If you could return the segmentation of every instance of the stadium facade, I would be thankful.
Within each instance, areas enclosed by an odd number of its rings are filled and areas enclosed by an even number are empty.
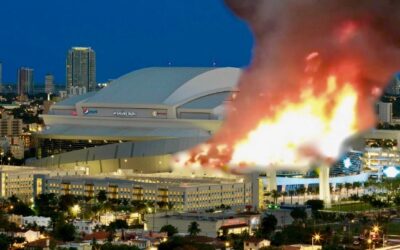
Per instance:
[[[46,127],[36,138],[38,151],[36,160],[29,162],[30,165],[64,168],[86,165],[92,173],[111,172],[121,169],[130,169],[140,172],[162,172],[169,171],[169,159],[170,155],[195,145],[209,138],[219,127],[224,116],[224,109],[231,100],[232,93],[238,90],[236,88],[242,69],[228,67],[222,68],[153,67],[137,70],[127,74],[115,80],[107,87],[97,92],[92,92],[66,99],[52,106],[49,113],[43,116]]]

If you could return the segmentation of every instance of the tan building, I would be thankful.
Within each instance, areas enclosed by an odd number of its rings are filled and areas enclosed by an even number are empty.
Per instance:
[[[40,175],[48,176],[59,175],[80,175],[86,173],[82,170],[56,171],[50,171],[43,168],[28,167],[12,166],[1,166],[0,173],[0,197],[7,198],[14,195],[24,201],[30,202],[33,197],[34,189],[34,179],[37,184],[36,176]]]
[[[235,208],[243,208],[247,205],[252,205],[252,186],[250,182],[246,182],[242,180],[235,180],[208,178],[204,178],[182,177],[176,176],[168,178],[157,177],[154,175],[139,175],[126,178],[121,177],[117,178],[103,177],[60,176],[46,177],[42,180],[42,187],[43,192],[54,193],[61,195],[69,194],[90,197],[95,197],[102,190],[106,191],[108,198],[113,199],[120,199],[139,200],[159,202],[168,202],[173,203],[176,210],[191,211],[204,210],[214,208],[223,204]]]
[[[7,113],[2,113],[2,117],[0,121],[0,136],[3,137],[7,136],[8,137],[18,137],[22,135],[22,131],[23,123],[22,119],[16,119],[11,115],[5,114]]]

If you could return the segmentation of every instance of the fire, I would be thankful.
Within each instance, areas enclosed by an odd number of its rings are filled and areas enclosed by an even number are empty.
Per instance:
[[[315,157],[321,158],[325,160],[329,160],[337,157],[343,140],[353,134],[356,130],[356,123],[355,118],[357,99],[357,93],[350,83],[346,83],[338,87],[336,76],[330,76],[326,81],[326,90],[318,95],[315,95],[315,91],[311,88],[307,88],[301,92],[299,101],[295,103],[288,103],[275,108],[278,110],[275,116],[266,118],[260,122],[258,126],[254,130],[250,131],[247,137],[236,143],[233,148],[232,158],[230,164],[236,165],[279,166],[287,166],[306,167],[310,165]]]
[[[325,78],[322,84],[310,84],[299,93],[299,98],[295,101],[285,101],[274,107],[274,115],[263,118],[254,129],[248,132],[246,136],[236,141],[233,145],[206,143],[200,145],[191,151],[180,153],[176,159],[178,165],[184,165],[196,168],[207,166],[226,171],[245,171],[258,166],[266,167],[295,168],[306,168],[318,162],[332,163],[335,158],[339,156],[341,145],[344,140],[358,131],[356,117],[358,98],[357,90],[351,82],[339,83],[335,74]],[[323,91],[317,91],[312,87],[324,85]],[[314,78],[308,81],[313,82]]]

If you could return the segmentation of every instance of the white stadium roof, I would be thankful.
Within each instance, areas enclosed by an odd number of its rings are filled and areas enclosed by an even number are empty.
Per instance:
[[[113,81],[105,88],[96,93],[89,93],[85,95],[72,97],[61,102],[55,105],[54,108],[58,106],[69,106],[74,105],[79,102],[83,104],[109,104],[116,105],[139,104],[143,105],[148,104],[178,106],[189,104],[193,108],[213,108],[221,104],[226,98],[228,93],[235,89],[241,73],[240,69],[231,67],[217,68],[174,67],[152,67],[134,71],[123,76]]]

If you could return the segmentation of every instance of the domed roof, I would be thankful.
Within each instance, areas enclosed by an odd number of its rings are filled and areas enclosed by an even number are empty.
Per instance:
[[[221,92],[232,91],[235,87],[238,81],[241,71],[239,68],[204,68],[182,67],[154,67],[150,68],[146,68],[134,71],[119,78],[110,83],[109,86],[101,90],[94,95],[87,98],[83,103],[100,104],[106,103],[113,104],[150,104],[181,105],[199,98]]]

